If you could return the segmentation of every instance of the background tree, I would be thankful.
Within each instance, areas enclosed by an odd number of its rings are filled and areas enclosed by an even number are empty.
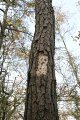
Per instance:
[[[25,87],[23,87],[23,81],[24,83],[23,78],[26,80],[26,73],[24,74],[22,71],[23,66],[20,66],[21,63],[24,64],[25,68],[24,66],[25,72],[28,70],[26,69],[28,58],[28,48],[24,46],[24,41],[25,37],[26,39],[30,38],[31,40],[31,33],[30,35],[24,24],[24,20],[22,19],[29,17],[30,13],[30,9],[33,5],[34,4],[25,0],[17,0],[19,1],[11,0],[0,0],[0,18],[1,16],[0,23],[0,120],[12,120],[21,118],[21,115],[22,111],[18,108],[23,105],[25,91]],[[16,71],[16,76],[15,74]],[[26,58],[26,62],[25,60]],[[18,63],[17,61],[18,59]],[[22,95],[21,93],[22,91]]]
[[[67,16],[62,12],[60,8],[59,8],[57,12],[56,10],[56,38],[58,42],[60,47],[57,47],[56,52],[56,71],[58,76],[60,76],[60,79],[58,80],[62,81],[58,84],[58,101],[59,115],[61,120],[64,119],[62,120],[72,119],[70,118],[71,116],[73,120],[74,119],[78,120],[80,118],[79,114],[80,110],[80,101],[79,103],[80,97],[79,98],[80,94],[79,92],[80,90],[80,83],[79,78],[80,80],[79,76],[80,72],[79,67],[80,69],[79,64],[79,60],[78,62],[79,56],[74,55],[68,48],[66,44],[66,39],[64,38],[67,38],[67,33],[69,36],[71,29],[70,31],[70,27],[66,31],[66,27],[64,30],[64,27],[63,27],[67,19]],[[74,40],[74,39],[71,35],[70,37]],[[79,35],[75,37],[78,38],[79,38],[79,36]]]

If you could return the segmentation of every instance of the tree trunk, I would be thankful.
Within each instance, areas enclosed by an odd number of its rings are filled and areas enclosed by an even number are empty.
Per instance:
[[[24,120],[59,120],[58,115],[57,104],[56,87],[55,70],[54,60],[55,46],[55,22],[54,13],[51,3],[52,5],[52,0],[35,0],[35,20],[36,18],[35,32],[31,48],[30,56],[29,61],[28,82],[27,80],[27,94],[25,107]]]

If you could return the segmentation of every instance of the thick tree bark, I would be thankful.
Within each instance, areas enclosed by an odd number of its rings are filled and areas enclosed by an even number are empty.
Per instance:
[[[54,13],[51,3],[52,5],[52,0],[35,0],[35,17],[36,21],[34,38],[32,43],[30,55],[29,62],[29,70],[28,75],[27,94],[25,107],[24,120],[59,120],[58,115],[57,104],[56,87],[55,70],[54,60],[55,46],[55,22]]]

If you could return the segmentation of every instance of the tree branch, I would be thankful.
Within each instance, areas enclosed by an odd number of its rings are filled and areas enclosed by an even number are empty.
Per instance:
[[[7,27],[6,29],[15,31],[16,32],[20,32],[30,35],[32,37],[34,36],[32,35],[28,32],[20,30],[14,28],[10,28],[9,26],[9,28]]]

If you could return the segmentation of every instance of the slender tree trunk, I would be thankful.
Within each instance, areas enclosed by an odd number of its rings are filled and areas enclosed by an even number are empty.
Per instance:
[[[51,3],[52,5],[52,0],[35,0],[35,17],[36,21],[34,38],[32,43],[30,55],[29,62],[29,67],[27,89],[27,94],[25,107],[24,120],[59,120],[58,115],[57,105],[56,88],[55,70],[54,60],[55,46],[55,22],[54,13]]]

